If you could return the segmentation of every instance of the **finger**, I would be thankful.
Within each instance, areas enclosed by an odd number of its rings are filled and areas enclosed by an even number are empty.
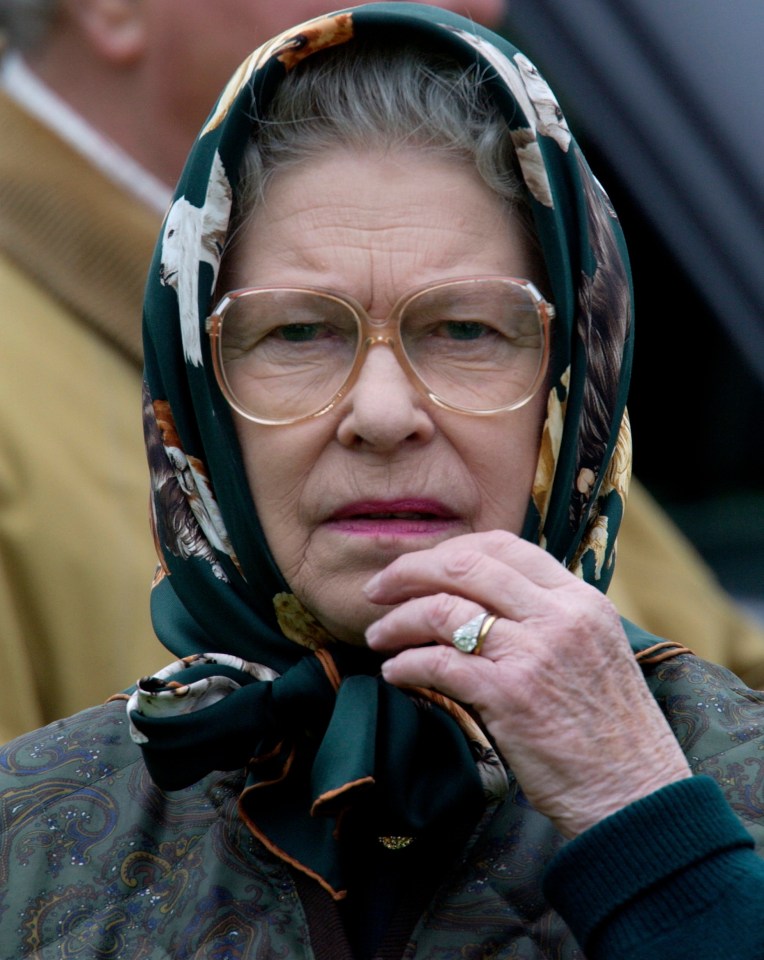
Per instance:
[[[565,585],[572,576],[554,556],[535,544],[507,531],[494,530],[478,533],[468,534],[442,542],[433,548],[436,552],[449,549],[449,544],[457,543],[462,547],[478,550],[520,572],[533,582],[542,587],[549,588]]]
[[[487,685],[491,683],[490,671],[496,667],[491,661],[480,656],[471,656],[445,645],[423,647],[415,647],[404,650],[382,664],[383,679],[396,686],[423,687],[436,690],[461,703],[469,705],[478,705]]]
[[[366,641],[370,648],[381,651],[391,651],[434,643],[452,643],[454,630],[476,617],[487,612],[485,608],[460,596],[444,593],[418,598],[413,598],[396,607],[367,628]]]
[[[483,549],[480,541],[466,538],[456,538],[436,548],[403,555],[374,577],[365,587],[365,594],[372,602],[389,605],[401,603],[408,599],[437,593],[458,594],[492,611],[511,618],[522,620],[536,612],[549,592],[548,586],[543,586],[527,576],[525,571],[492,556]],[[581,583],[552,558],[553,564],[559,572],[555,576],[556,585],[563,587],[570,582]]]

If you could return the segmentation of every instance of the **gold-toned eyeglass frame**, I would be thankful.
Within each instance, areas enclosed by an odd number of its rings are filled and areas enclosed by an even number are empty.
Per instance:
[[[520,278],[487,275],[452,278],[411,288],[399,298],[386,319],[379,321],[372,320],[362,305],[352,297],[319,287],[276,286],[239,288],[224,295],[206,320],[205,328],[209,337],[214,371],[221,392],[232,409],[248,420],[263,425],[289,425],[318,417],[332,410],[351,390],[359,375],[369,349],[377,344],[390,347],[406,376],[419,392],[442,409],[473,416],[488,416],[517,409],[529,402],[544,382],[548,366],[550,349],[550,324],[555,316],[555,307],[546,300],[531,281]],[[400,320],[404,310],[412,300],[425,293],[467,283],[480,283],[484,281],[498,281],[520,287],[529,295],[537,310],[543,333],[542,356],[535,379],[523,396],[509,405],[483,410],[465,408],[442,399],[423,381],[412,366],[400,337]],[[346,378],[331,400],[309,413],[282,419],[274,419],[255,415],[238,401],[227,379],[222,353],[222,330],[227,310],[239,299],[254,292],[265,293],[282,291],[320,295],[350,309],[356,318],[361,333],[353,362]]]

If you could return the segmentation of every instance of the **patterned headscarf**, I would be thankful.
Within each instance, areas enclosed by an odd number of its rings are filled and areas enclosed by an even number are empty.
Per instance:
[[[144,419],[151,478],[153,522],[161,564],[152,593],[153,620],[159,638],[180,660],[156,677],[142,680],[127,709],[153,778],[167,790],[187,786],[213,770],[247,769],[239,811],[249,826],[273,851],[317,879],[338,898],[345,888],[336,829],[339,814],[354,810],[355,822],[392,844],[438,829],[469,831],[487,802],[506,791],[506,772],[479,728],[458,705],[427,691],[402,692],[382,681],[376,654],[336,643],[291,593],[265,542],[245,475],[230,409],[216,385],[205,328],[227,234],[241,159],[252,131],[253,108],[263,114],[281,79],[318,51],[358,41],[398,38],[447,55],[466,67],[478,65],[490,95],[507,121],[529,198],[556,310],[546,423],[524,533],[589,582],[607,589],[630,470],[630,438],[625,406],[631,357],[631,294],[629,270],[618,222],[605,194],[587,167],[551,91],[531,62],[503,38],[438,8],[406,3],[374,3],[323,17],[289,30],[251,54],[226,86],[193,146],[163,226],[147,285],[144,321],[146,377]]]

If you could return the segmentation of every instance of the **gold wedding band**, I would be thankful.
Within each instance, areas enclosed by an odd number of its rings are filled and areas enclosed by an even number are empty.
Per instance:
[[[475,655],[479,655],[481,651],[483,643],[490,630],[498,618],[496,615],[490,614],[484,619],[479,631],[475,648],[472,653]]]

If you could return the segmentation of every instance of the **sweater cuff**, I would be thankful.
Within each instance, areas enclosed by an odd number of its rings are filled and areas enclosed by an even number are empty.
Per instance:
[[[679,875],[701,861],[707,866],[714,857],[736,848],[753,848],[754,841],[733,812],[717,783],[708,776],[699,775],[673,783],[626,807],[601,821],[562,848],[550,863],[544,878],[544,892],[548,900],[565,920],[585,951],[592,936],[620,910],[640,896],[657,888],[673,875],[677,879],[669,908],[676,917],[682,892]],[[688,893],[694,909],[699,907],[697,884]],[[717,894],[713,888],[704,891],[711,900]]]

